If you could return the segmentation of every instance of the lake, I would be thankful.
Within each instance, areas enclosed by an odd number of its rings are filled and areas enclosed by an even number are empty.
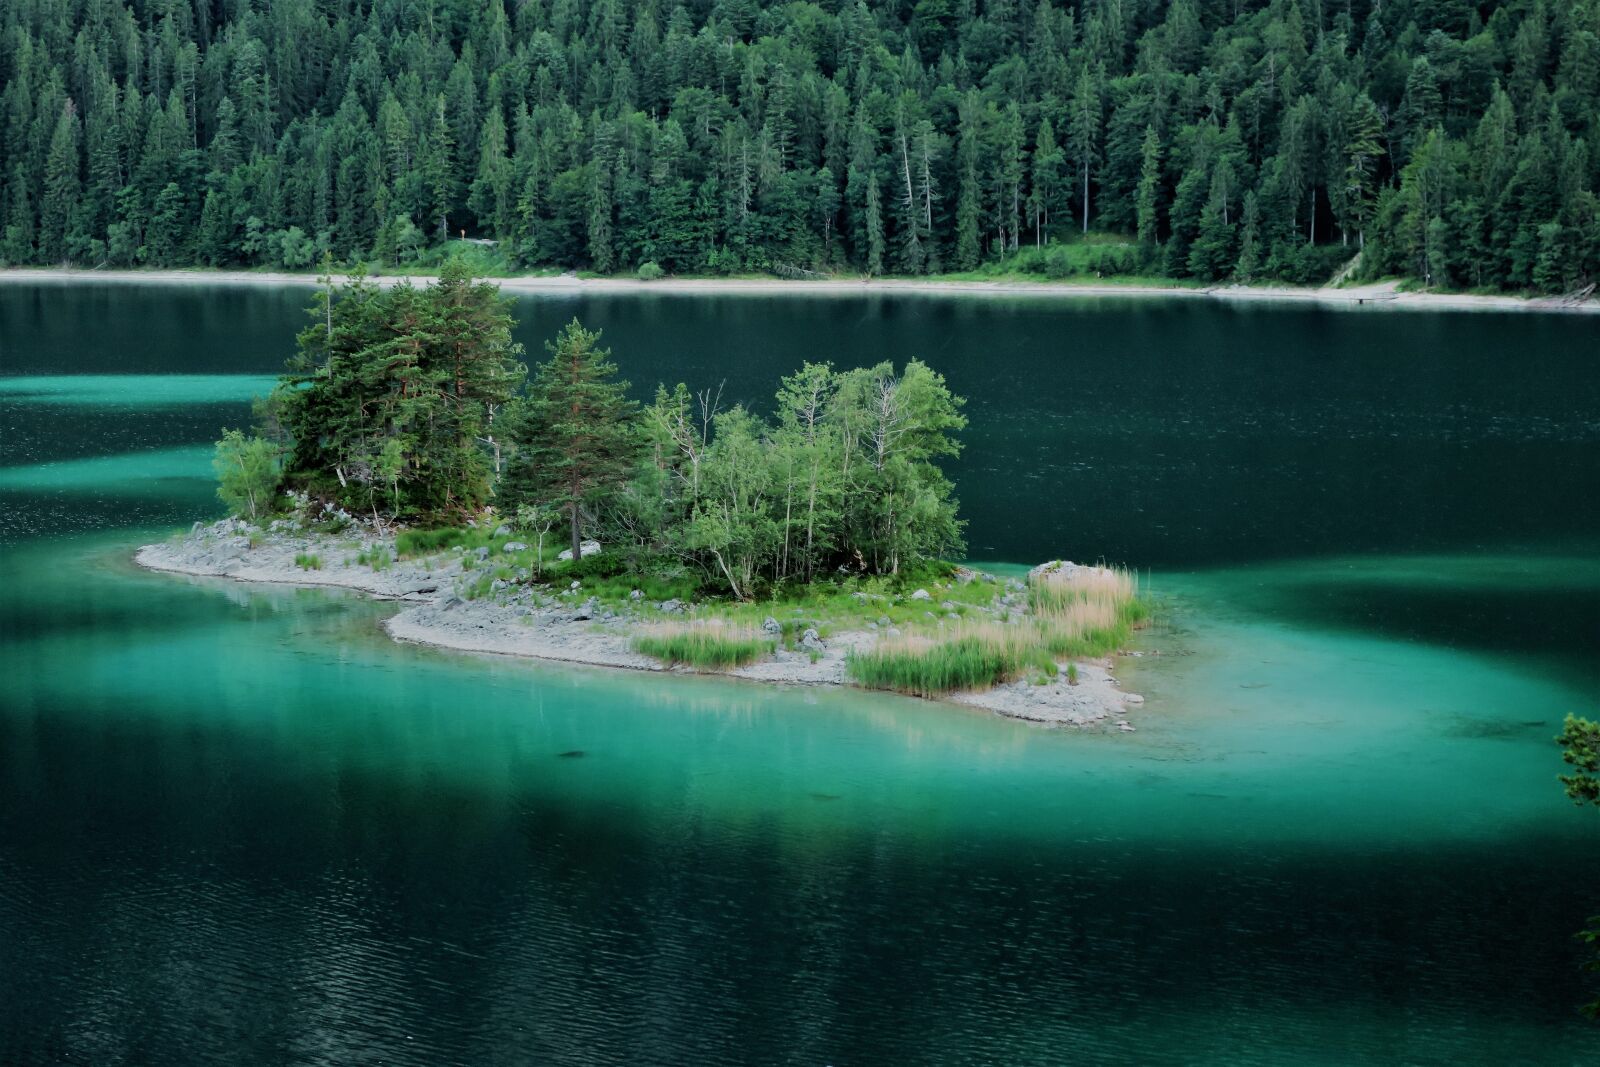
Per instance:
[[[903,698],[570,669],[396,645],[377,625],[393,608],[354,596],[144,574],[129,563],[134,546],[221,513],[210,482],[209,442],[248,416],[307,320],[308,289],[9,284],[0,295],[0,1063],[191,1063],[1490,1063],[1593,1064],[1600,1034],[1574,1011],[1589,994],[1571,934],[1600,909],[1600,814],[1566,803],[1556,782],[1560,717],[1600,710],[1600,321],[1590,317],[1228,306],[1180,299],[578,295],[519,299],[520,337],[532,356],[572,316],[600,329],[637,393],[680,380],[759,407],[799,363],[925,359],[968,401],[967,451],[952,466],[974,561],[1025,564],[1059,556],[1137,566],[1160,601],[1159,620],[1117,672],[1147,698],[1129,735],[1055,731]]]

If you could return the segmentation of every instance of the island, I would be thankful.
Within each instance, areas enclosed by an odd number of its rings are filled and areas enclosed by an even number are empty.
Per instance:
[[[509,300],[455,261],[432,284],[380,287],[359,273],[319,290],[287,372],[256,408],[256,428],[224,432],[214,463],[230,517],[138,551],[137,562],[148,569],[262,582],[339,586],[411,603],[385,624],[395,638],[446,647],[613,667],[711,672],[775,683],[854,685],[971,705],[1040,723],[1132,727],[1125,710],[1142,699],[1115,687],[1110,656],[1126,647],[1151,610],[1133,572],[1056,560],[1006,578],[958,565],[964,524],[940,460],[959,454],[963,401],[923,362],[844,369],[810,361],[779,383],[770,415],[725,402],[718,388],[658,387],[650,404],[635,403],[598,335],[574,319],[548,346],[548,359],[530,373],[514,340]]]

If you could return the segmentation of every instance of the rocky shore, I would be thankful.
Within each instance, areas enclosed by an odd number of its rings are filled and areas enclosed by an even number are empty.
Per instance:
[[[465,553],[442,553],[422,559],[395,560],[392,540],[356,522],[338,533],[317,532],[280,519],[263,530],[233,519],[195,525],[186,535],[138,549],[135,562],[150,570],[264,583],[346,588],[406,604],[383,624],[394,639],[445,648],[606,667],[662,671],[670,668],[632,649],[632,639],[643,627],[684,616],[685,606],[675,601],[656,603],[640,598],[620,607],[608,606],[574,588],[557,593],[526,584],[498,582],[487,596],[469,596],[467,590],[477,578]],[[1075,683],[1069,683],[1065,672],[1043,685],[1026,680],[979,691],[950,694],[947,701],[1041,724],[1133,730],[1126,711],[1143,700],[1116,687],[1108,661],[1078,662]],[[781,648],[756,663],[719,673],[756,682],[799,685],[846,685],[845,655],[880,639],[883,631],[862,630],[832,634],[825,641],[809,633],[793,652]],[[387,562],[375,568],[368,561],[376,555]]]

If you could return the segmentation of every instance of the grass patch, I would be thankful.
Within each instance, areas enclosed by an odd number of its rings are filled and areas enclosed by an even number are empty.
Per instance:
[[[861,686],[929,697],[961,690],[979,690],[1024,678],[1036,685],[1048,684],[1059,672],[1058,659],[1105,656],[1125,646],[1149,612],[1147,603],[1138,596],[1137,581],[1129,572],[1106,568],[1079,568],[1047,574],[1029,584],[1030,617],[1014,624],[995,622],[957,625],[936,633],[914,632],[879,640],[874,646],[847,655],[846,673]],[[1075,684],[1078,671],[1075,665],[1068,666],[1068,681]]]
[[[906,634],[881,640],[869,649],[850,652],[845,665],[849,676],[864,687],[930,697],[960,690],[979,690],[1035,672],[1052,678],[1059,668],[1027,629],[992,623],[954,629],[947,637]]]
[[[381,572],[393,565],[394,559],[384,545],[376,545],[370,549],[362,552],[355,558],[358,564],[370,567],[374,572]]]
[[[774,651],[774,641],[760,630],[752,627],[732,626],[716,622],[703,622],[661,626],[634,637],[632,644],[635,650],[673,665],[682,664],[698,668],[724,670],[750,664]]]
[[[321,570],[323,565],[319,555],[307,553],[297,553],[294,560],[295,565],[303,570]]]

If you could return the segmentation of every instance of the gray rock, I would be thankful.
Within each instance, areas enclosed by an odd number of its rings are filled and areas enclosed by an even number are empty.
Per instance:
[[[497,537],[506,537],[510,536],[512,532],[509,526],[503,524],[494,529],[492,536]]]
[[[502,547],[501,552],[506,553],[518,552],[528,550],[529,546],[524,543],[516,541],[508,541]]]
[[[602,547],[598,542],[591,540],[585,540],[580,543],[581,556],[585,558],[602,553]],[[559,561],[571,561],[573,557],[570,549],[565,549],[558,556]]]
[[[644,595],[640,589],[634,589],[630,592],[629,597],[630,601],[636,602],[642,600]]]
[[[799,642],[802,649],[811,652],[822,652],[826,650],[826,646],[822,641],[815,628],[808,627],[804,631]]]
[[[782,625],[774,618],[769,616],[762,622],[762,630],[769,635],[776,636],[781,634],[782,630]]]
[[[486,546],[476,549],[475,554],[476,558],[481,561],[487,560],[491,550]]]
[[[591,597],[576,608],[573,615],[574,621],[586,621],[594,618],[598,609],[598,598]]]
[[[931,599],[931,594],[925,589],[919,588],[911,594],[910,599],[914,601],[925,601]]]
[[[575,580],[570,583],[569,590],[578,590],[581,586],[581,581]]]
[[[659,606],[659,610],[664,613],[671,614],[683,612],[683,603],[679,600],[675,598],[662,602]]]

